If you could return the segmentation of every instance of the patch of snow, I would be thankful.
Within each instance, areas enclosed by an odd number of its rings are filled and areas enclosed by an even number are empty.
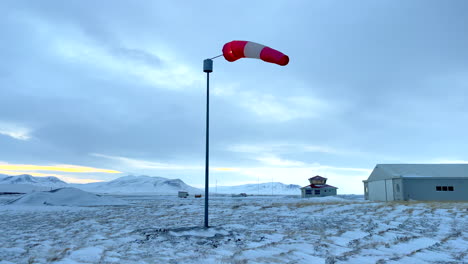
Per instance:
[[[9,261],[4,260],[0,260],[0,264],[17,264]]]
[[[103,249],[98,247],[89,247],[80,249],[77,250],[72,252],[69,257],[70,258],[74,260],[80,261],[88,263],[95,263],[99,262],[103,252]]]
[[[337,237],[332,237],[328,238],[330,239],[336,244],[345,247],[353,240],[357,239],[361,239],[366,236],[368,235],[368,233],[361,231],[347,231]]]
[[[211,228],[207,230],[203,228],[189,228],[191,229],[186,229],[173,231],[169,231],[169,234],[176,237],[183,236],[204,237],[213,237],[217,235],[218,234],[223,235],[227,235],[228,233],[224,230],[213,228]]]
[[[46,192],[36,192],[27,194],[16,200],[11,203],[13,205],[44,206],[44,205],[67,206],[85,206],[108,205],[122,205],[127,204],[127,202],[117,198],[100,196],[90,193],[74,188],[68,187]]]

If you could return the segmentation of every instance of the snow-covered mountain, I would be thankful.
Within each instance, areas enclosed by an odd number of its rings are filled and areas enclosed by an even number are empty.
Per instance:
[[[232,194],[246,193],[252,195],[258,195],[256,194],[265,195],[301,195],[300,187],[302,186],[291,184],[285,184],[278,182],[269,182],[271,183],[248,184],[244,185],[232,186],[220,186],[210,189],[210,192],[215,192],[219,193]]]
[[[176,194],[180,191],[186,191],[190,194],[201,194],[202,190],[189,186],[179,179],[170,179],[161,177],[139,176],[124,176],[108,182],[103,182],[84,184],[74,184],[73,186],[80,189],[91,192],[100,193],[132,194],[138,193],[157,194]]]
[[[57,178],[52,176],[44,177],[36,177],[26,174],[22,174],[24,175],[13,176],[1,175],[0,178],[0,183],[1,185],[8,184],[24,184],[38,186],[53,188],[57,188],[66,187],[67,183]],[[6,177],[1,177],[4,176]]]
[[[185,184],[181,179],[170,179],[161,177],[139,176],[129,176],[121,177],[111,181],[85,184],[69,184],[51,176],[47,177],[36,177],[29,175],[10,176],[0,174],[0,192],[19,192],[28,193],[34,191],[42,191],[66,187],[74,187],[85,191],[99,193],[135,194],[136,193],[159,194],[176,194],[180,191],[187,191],[191,194],[201,194],[203,191]]]
[[[174,195],[181,191],[186,191],[190,194],[202,194],[203,190],[188,185],[179,179],[170,179],[161,177],[139,176],[124,176],[108,182],[102,182],[83,184],[68,184],[53,176],[45,177],[36,177],[27,174],[16,176],[0,175],[0,192],[22,192],[41,191],[67,187],[74,187],[85,191],[97,193],[124,194],[160,194],[165,195],[170,194]],[[254,195],[258,194],[263,195],[300,195],[300,185],[285,184],[278,182],[269,183],[251,184],[232,186],[225,186],[211,187],[209,192],[214,192],[226,194],[234,194],[245,193]],[[17,189],[20,186],[24,186],[24,188]]]

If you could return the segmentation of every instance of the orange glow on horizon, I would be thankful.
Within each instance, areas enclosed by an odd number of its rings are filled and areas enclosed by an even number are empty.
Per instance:
[[[220,167],[222,168],[213,168],[213,170],[218,171],[235,171],[238,169],[232,168],[224,168]]]

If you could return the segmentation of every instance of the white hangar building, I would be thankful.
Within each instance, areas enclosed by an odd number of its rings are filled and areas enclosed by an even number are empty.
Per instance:
[[[468,164],[377,164],[367,180],[364,181],[364,187],[365,199],[369,200],[384,201],[413,200],[440,201],[468,201]]]

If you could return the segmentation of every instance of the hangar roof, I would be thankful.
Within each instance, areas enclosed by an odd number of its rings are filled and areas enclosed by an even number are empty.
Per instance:
[[[468,178],[468,164],[377,164],[367,180],[368,181],[372,181],[395,178],[408,178],[423,177],[446,178]]]

